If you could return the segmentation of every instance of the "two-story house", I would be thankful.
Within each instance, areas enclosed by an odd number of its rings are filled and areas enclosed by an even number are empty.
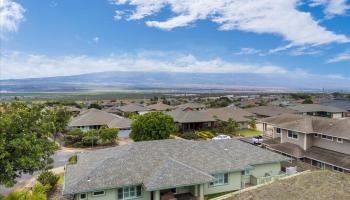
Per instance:
[[[322,169],[328,169],[350,173],[350,119],[335,119],[302,115],[290,114],[284,114],[275,116],[259,120],[266,126],[268,125],[273,127],[272,135],[272,139],[264,142],[263,146],[269,149],[311,164]]]

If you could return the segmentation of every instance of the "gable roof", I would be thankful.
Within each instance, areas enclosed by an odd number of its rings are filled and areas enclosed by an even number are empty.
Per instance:
[[[100,110],[92,108],[83,112],[78,116],[72,119],[69,124],[68,126],[72,127],[83,126],[92,126],[97,125],[102,126],[106,125],[110,128],[126,128],[130,127],[131,123],[131,120]]]
[[[301,113],[308,112],[327,112],[332,113],[347,112],[346,110],[331,106],[327,106],[318,104],[300,104],[298,105],[289,107],[289,108],[298,112],[303,112]]]
[[[280,128],[288,129],[309,134],[310,133],[319,133],[332,136],[348,139],[350,139],[350,119],[336,119],[319,117],[303,115],[291,114],[284,114],[276,116],[266,118],[259,120],[259,121],[271,124]]]
[[[260,106],[256,107],[248,108],[244,109],[245,111],[253,113],[257,115],[264,116],[268,117],[282,114],[287,113],[295,113],[295,111],[291,109],[283,107],[275,106]]]
[[[200,109],[205,108],[205,105],[203,104],[191,102],[188,103],[182,104],[181,104],[177,106],[176,107],[176,108],[183,109],[191,108],[192,109]]]
[[[123,187],[129,185],[137,185],[142,184],[146,190],[150,191],[162,188],[183,185],[190,185],[212,181],[212,174],[226,172],[239,171],[243,170],[251,165],[278,162],[288,160],[288,158],[276,153],[233,139],[228,140],[214,141],[165,140],[139,142],[95,151],[78,154],[78,162],[74,165],[66,165],[64,194],[72,194],[100,189]]]
[[[242,109],[225,107],[226,108],[217,108],[207,109],[196,111],[198,110],[190,111],[184,111],[181,109],[176,109],[166,113],[173,117],[174,121],[180,123],[206,122],[213,122],[219,120],[226,121],[230,118],[238,122],[242,122],[249,121],[249,117],[254,116],[254,114],[247,112]]]
[[[121,106],[117,108],[118,109],[123,112],[138,112],[149,111],[150,109],[145,106],[140,104],[131,103],[123,106]]]
[[[161,102],[157,102],[159,103],[149,105],[147,106],[150,110],[159,111],[165,111],[171,109],[173,109],[173,107],[169,105],[165,104]]]

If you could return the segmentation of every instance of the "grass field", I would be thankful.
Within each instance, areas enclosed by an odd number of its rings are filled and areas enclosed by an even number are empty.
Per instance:
[[[240,136],[245,137],[250,137],[262,134],[262,132],[257,130],[247,129],[243,129],[245,130],[239,130],[238,133]]]

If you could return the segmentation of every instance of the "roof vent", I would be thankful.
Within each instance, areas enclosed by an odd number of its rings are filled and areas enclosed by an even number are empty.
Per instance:
[[[223,149],[226,151],[228,151],[228,149],[226,148]]]

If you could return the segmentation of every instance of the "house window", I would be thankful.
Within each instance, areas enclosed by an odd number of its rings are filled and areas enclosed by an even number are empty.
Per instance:
[[[288,130],[288,138],[298,139],[298,133],[290,130]]]
[[[141,196],[142,192],[141,190],[142,190],[140,185],[138,186],[129,186],[121,188],[118,189],[118,199],[132,199],[137,198]]]
[[[343,143],[343,139],[341,138],[337,138],[337,142],[339,143]]]
[[[93,192],[93,196],[100,196],[105,195],[105,191],[101,190],[102,191],[97,191]]]
[[[333,166],[333,170],[336,171],[341,172],[345,171],[343,169],[335,166]]]
[[[87,194],[85,193],[81,193],[80,195],[80,199],[83,200],[83,199],[87,199]]]
[[[315,132],[314,137],[317,138],[318,136],[317,132],[316,134]]]
[[[332,136],[322,135],[322,139],[329,140],[333,141],[333,137]]]
[[[281,133],[281,128],[276,128],[276,133]]]
[[[218,174],[214,174],[213,176],[215,177],[215,181],[210,183],[210,186],[218,186],[228,184],[228,173],[222,173]]]
[[[250,169],[246,169],[240,173],[243,175],[244,175],[248,176],[252,174],[251,173]]]

